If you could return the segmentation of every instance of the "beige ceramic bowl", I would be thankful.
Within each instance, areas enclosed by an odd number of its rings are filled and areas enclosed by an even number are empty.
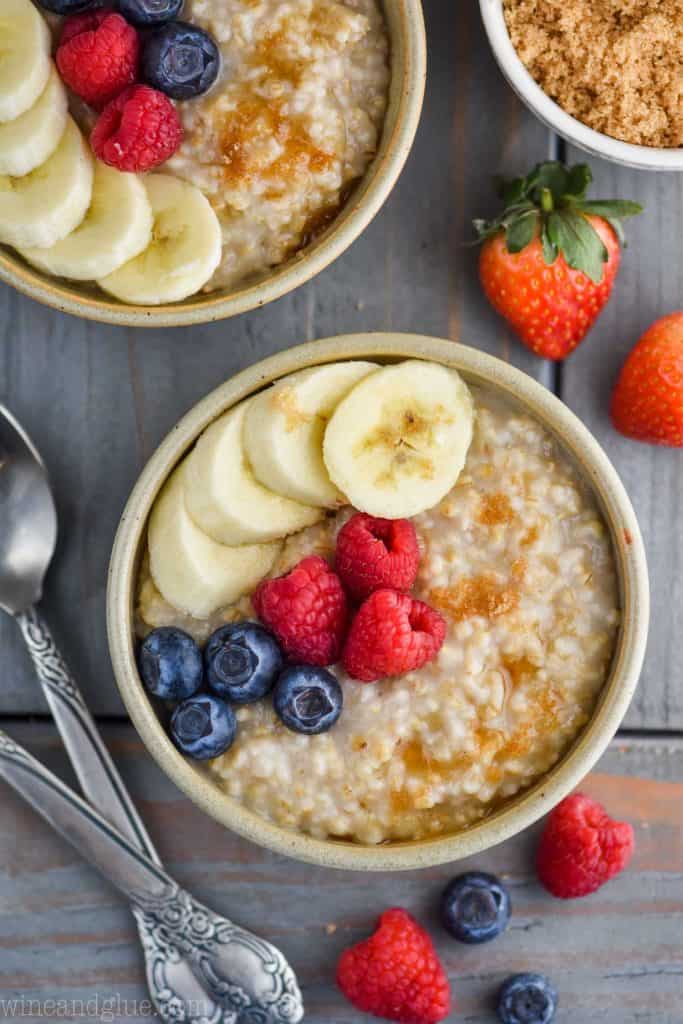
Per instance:
[[[45,275],[30,267],[11,249],[0,246],[0,278],[31,297],[61,311],[85,318],[124,326],[143,327],[183,326],[224,319],[264,305],[299,287],[322,270],[350,246],[377,213],[389,195],[408,156],[418,125],[423,101],[426,72],[426,45],[421,0],[382,0],[388,27],[391,49],[391,79],[389,103],[378,153],[362,180],[330,227],[300,253],[258,281],[232,290],[226,289],[207,294],[199,294],[179,303],[157,306],[134,306],[112,299],[93,285],[65,281]]]
[[[649,614],[649,594],[646,562],[641,536],[632,506],[610,461],[586,428],[556,397],[529,377],[496,358],[451,342],[421,336],[379,333],[345,336],[305,344],[260,362],[232,378],[201,401],[173,429],[145,467],[126,505],[114,544],[108,580],[107,611],[109,643],[117,684],[135,725],[154,759],[186,795],[222,824],[258,844],[305,861],[335,867],[364,870],[408,869],[455,861],[488,848],[522,830],[544,814],[577,785],[602,754],[626,712],[638,680],[644,655]],[[496,390],[523,406],[562,442],[595,494],[612,537],[620,588],[622,619],[613,665],[595,713],[569,752],[541,781],[484,820],[463,831],[436,839],[368,846],[342,841],[320,840],[281,828],[249,811],[222,791],[203,771],[175,750],[141,684],[136,665],[133,626],[134,593],[140,560],[145,547],[147,517],[163,482],[201,433],[222,412],[274,380],[301,368],[348,358],[387,361],[409,358],[433,360],[458,369],[467,381]]]

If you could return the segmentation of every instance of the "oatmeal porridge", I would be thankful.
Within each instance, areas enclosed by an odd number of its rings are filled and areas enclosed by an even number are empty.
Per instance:
[[[203,99],[179,105],[186,136],[180,149],[166,164],[166,170],[197,185],[208,197],[221,223],[223,258],[207,289],[230,286],[281,263],[332,220],[353,183],[362,176],[376,152],[387,101],[389,78],[388,36],[378,0],[186,0],[183,17],[211,33],[221,50],[223,68],[220,80]]]
[[[413,672],[367,685],[351,678],[338,664],[331,668],[343,691],[344,711],[333,729],[320,735],[296,734],[284,726],[267,700],[235,708],[238,736],[227,752],[205,764],[212,779],[245,807],[282,826],[321,838],[337,837],[369,844],[442,835],[469,826],[542,776],[561,758],[590,716],[609,670],[619,621],[617,584],[610,538],[596,506],[565,454],[545,429],[531,417],[484,390],[472,389],[475,414],[473,440],[457,482],[436,506],[413,517],[420,551],[420,568],[412,594],[443,615],[447,635],[436,659]],[[222,623],[255,618],[249,596],[201,620],[178,612],[159,594],[144,562],[138,593],[138,631],[141,637],[160,626],[178,626],[202,643]],[[346,506],[285,540],[268,573],[280,577],[307,555],[333,559],[336,535],[354,511]]]
[[[31,266],[52,277],[96,284],[103,292],[127,304],[157,306],[181,301],[199,293],[258,282],[278,265],[300,253],[332,223],[379,151],[391,80],[389,30],[381,0],[189,0],[168,5],[136,0],[110,6],[66,0],[1,0],[9,73],[0,85],[0,244],[11,246]]]

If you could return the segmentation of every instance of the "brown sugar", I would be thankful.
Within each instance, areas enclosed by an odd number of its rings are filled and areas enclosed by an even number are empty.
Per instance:
[[[683,145],[683,0],[504,0],[504,11],[510,37],[524,65],[547,94],[573,116],[590,127],[622,141],[654,147],[678,147]]]
[[[307,413],[298,406],[296,391],[293,386],[286,386],[279,389],[271,400],[271,404],[277,412],[281,413],[284,419],[285,431],[289,433],[310,422],[313,418],[312,414]]]
[[[518,607],[520,599],[520,584],[524,578],[525,568],[523,560],[516,560],[512,566],[512,577],[510,582],[500,583],[494,574],[486,573],[477,576],[460,578],[454,586],[433,588],[429,596],[430,603],[455,623],[474,616],[479,616],[491,619],[507,614]]]
[[[298,174],[327,170],[334,163],[334,157],[314,145],[303,126],[294,117],[284,114],[280,102],[254,96],[242,102],[227,115],[219,140],[225,182],[233,186],[247,183],[258,174],[278,182],[290,180]],[[281,145],[282,152],[276,160],[270,161],[266,144],[273,138]]]
[[[518,658],[501,657],[502,663],[510,678],[513,689],[528,678],[533,678],[538,670],[538,666],[532,662],[524,655]]]
[[[515,517],[514,511],[507,495],[501,492],[482,494],[480,502],[480,507],[478,516],[479,520],[483,525],[494,526],[510,523]]]

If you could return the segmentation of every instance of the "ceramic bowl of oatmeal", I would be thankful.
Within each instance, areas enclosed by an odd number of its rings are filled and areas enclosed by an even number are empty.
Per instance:
[[[421,112],[427,63],[422,9],[419,0],[184,0],[182,18],[213,37],[220,52],[220,75],[206,94],[176,103],[184,134],[181,147],[155,171],[200,190],[210,207],[211,231],[196,241],[209,268],[198,286],[182,291],[184,281],[179,281],[179,300],[164,298],[170,294],[167,275],[158,270],[160,288],[146,278],[155,273],[146,252],[125,266],[135,274],[108,273],[101,284],[50,276],[34,248],[25,260],[14,249],[0,245],[0,279],[53,307],[82,317],[126,326],[173,326],[215,321],[264,305],[306,282],[340,255],[365,228],[386,200],[409,153]],[[72,114],[86,136],[91,129],[94,115],[72,104]],[[156,243],[166,215],[159,204],[159,226],[155,220],[149,244]],[[153,194],[147,192],[154,217],[158,217]],[[176,236],[169,237],[169,260]]]
[[[150,753],[181,790],[221,824],[266,847],[309,862],[360,870],[405,869],[454,861],[486,849],[530,825],[576,786],[599,758],[621,722],[636,687],[644,655],[649,613],[649,592],[643,543],[632,507],[614,468],[590,433],[560,401],[531,378],[498,359],[452,342],[413,335],[371,334],[326,339],[291,349],[243,371],[200,402],[172,431],[144,469],[124,510],[111,557],[107,603],[109,643],[116,679],[128,711]],[[194,488],[191,460],[202,462],[213,436],[276,381],[280,397],[291,373],[347,363],[361,379],[356,391],[410,360],[456,372],[472,424],[452,485],[410,516],[419,544],[419,569],[411,594],[442,616],[446,633],[437,655],[422,666],[396,677],[361,683],[344,660],[331,668],[343,692],[343,711],[333,727],[321,735],[302,735],[281,726],[268,699],[237,708],[237,738],[225,754],[200,762],[185,758],[167,736],[168,713],[148,697],[136,661],[141,638],[163,625],[184,629],[201,646],[221,624],[255,618],[251,598],[257,579],[279,577],[311,554],[333,561],[337,534],[355,511],[343,497],[275,542],[240,593],[209,592],[212,567],[190,601],[179,558],[158,561],[163,545],[185,545],[162,512],[179,479]],[[419,486],[429,495],[434,473],[418,473]],[[328,437],[339,411],[323,429]],[[185,500],[194,516],[201,506]]]
[[[683,53],[683,37],[678,0],[632,0],[619,6],[602,0],[541,0],[480,0],[480,8],[487,35],[499,67],[518,96],[543,123],[573,144],[591,154],[626,166],[661,171],[683,171],[683,120],[681,116],[679,86]]]

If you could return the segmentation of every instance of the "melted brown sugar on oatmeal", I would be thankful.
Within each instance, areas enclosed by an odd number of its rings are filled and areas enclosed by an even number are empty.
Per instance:
[[[219,134],[219,145],[225,182],[234,186],[248,186],[257,174],[274,185],[268,197],[273,198],[283,193],[286,182],[307,172],[316,173],[329,169],[334,161],[336,155],[324,151],[312,143],[302,123],[297,119],[284,113],[284,103],[255,96],[241,102],[237,108],[229,113]],[[279,143],[282,151],[274,161],[266,154],[273,139]]]
[[[460,578],[452,586],[435,588],[429,592],[429,602],[451,621],[456,622],[475,616],[491,619],[507,614],[518,607],[520,599],[520,588],[524,578],[526,565],[523,559],[517,559],[511,565],[509,582],[501,583],[494,573],[484,573],[477,576]]]
[[[481,523],[488,526],[493,526],[510,523],[514,518],[515,515],[509,499],[505,493],[501,492],[494,492],[481,495],[481,503],[478,518]]]

